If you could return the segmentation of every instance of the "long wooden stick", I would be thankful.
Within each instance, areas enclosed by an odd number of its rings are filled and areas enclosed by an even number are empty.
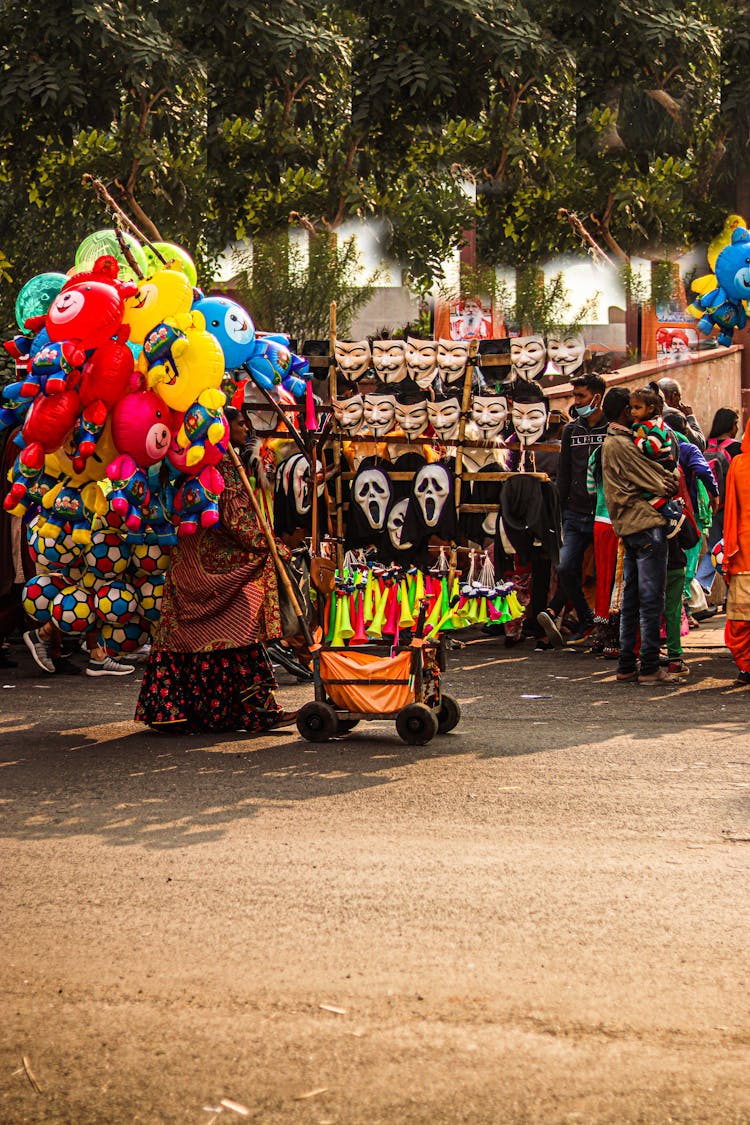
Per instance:
[[[470,402],[475,371],[474,361],[478,348],[478,339],[470,342],[468,359],[465,371],[461,412],[459,422],[459,440],[456,450],[454,473],[454,501],[457,524],[460,514],[463,477],[463,450],[464,446],[467,416]],[[448,583],[449,591],[452,590],[457,568],[457,558],[456,543],[455,538],[451,544]]]
[[[336,476],[334,484],[336,508],[336,557],[339,574],[343,576],[344,565],[343,542],[343,497],[341,476],[339,471]],[[335,362],[335,344],[337,332],[337,306],[335,300],[330,305],[329,362],[329,386],[331,403],[337,398],[337,378]],[[341,459],[341,447],[339,442],[334,442],[333,448],[334,466],[336,470],[340,469]]]
[[[252,382],[260,391],[267,403],[271,407],[302,453],[309,459],[309,451],[300,433],[286,414],[281,405],[261,383],[257,380],[248,363],[242,365]]]
[[[141,242],[145,242],[149,246],[156,257],[166,264],[167,260],[148,237],[138,227],[129,217],[125,211],[120,207],[108,191],[103,182],[90,174],[86,172],[82,178],[82,183],[91,185],[110,211],[118,217],[124,224],[128,226]]]
[[[273,532],[269,527],[244,468],[236,451],[230,442],[229,447],[230,457],[238,471],[240,478],[249,498],[260,527],[266,539],[276,570],[288,597],[293,610],[297,618],[306,643],[312,646],[313,640],[306,618],[299,603],[295,589],[284,563],[279,554]]]

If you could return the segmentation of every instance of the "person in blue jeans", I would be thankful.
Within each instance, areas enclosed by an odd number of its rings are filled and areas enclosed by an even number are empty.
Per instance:
[[[578,629],[567,641],[573,644],[584,642],[594,627],[594,615],[583,591],[582,578],[583,559],[587,548],[594,543],[595,500],[588,492],[587,484],[588,462],[591,454],[604,440],[608,425],[602,411],[602,401],[606,387],[605,381],[599,375],[587,374],[572,379],[574,405],[572,411],[575,418],[563,428],[557,476],[557,485],[562,513],[563,542],[557,571],[559,588],[549,608],[539,613],[537,619],[551,642],[557,646],[565,643],[555,619],[567,602],[571,602],[578,618]]]
[[[660,630],[665,601],[668,549],[665,519],[643,494],[672,498],[679,488],[679,470],[668,470],[644,457],[633,442],[631,426],[632,418],[629,392],[622,387],[611,388],[603,400],[603,411],[609,423],[602,449],[602,472],[605,498],[615,533],[622,539],[624,550],[623,585],[620,625],[620,654],[616,677],[618,681],[654,684],[679,684],[681,678],[659,666]],[[640,628],[640,669],[636,652]]]

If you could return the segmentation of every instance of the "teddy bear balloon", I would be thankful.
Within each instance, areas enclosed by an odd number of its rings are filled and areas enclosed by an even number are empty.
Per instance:
[[[735,328],[742,329],[747,322],[747,302],[750,298],[750,233],[745,227],[737,226],[732,233],[730,242],[717,255],[713,274],[700,279],[692,286],[698,295],[687,311],[699,319],[696,327],[704,335],[709,336],[715,326],[719,328],[718,343],[724,346],[731,345]]]

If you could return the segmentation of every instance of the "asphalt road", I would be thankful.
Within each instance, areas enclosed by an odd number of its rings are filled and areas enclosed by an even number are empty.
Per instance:
[[[749,690],[731,687],[734,669],[719,642],[722,620],[690,636],[692,679],[678,690],[615,684],[612,663],[572,652],[536,654],[479,638],[454,655],[445,682],[465,710],[461,726],[422,749],[404,746],[391,722],[368,723],[344,740],[311,746],[288,732],[264,736],[160,739],[131,723],[138,682],[37,676],[24,651],[18,671],[0,671],[0,1122],[84,1125],[280,1123],[750,1122],[750,910],[750,785]],[[311,691],[282,678],[285,705],[303,703]]]

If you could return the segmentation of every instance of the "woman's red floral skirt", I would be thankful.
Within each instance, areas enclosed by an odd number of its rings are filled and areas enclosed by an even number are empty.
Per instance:
[[[257,733],[270,729],[281,710],[274,697],[276,683],[270,661],[262,645],[256,644],[237,649],[194,653],[182,653],[153,649],[146,667],[134,718],[164,733],[194,733],[242,730]]]

